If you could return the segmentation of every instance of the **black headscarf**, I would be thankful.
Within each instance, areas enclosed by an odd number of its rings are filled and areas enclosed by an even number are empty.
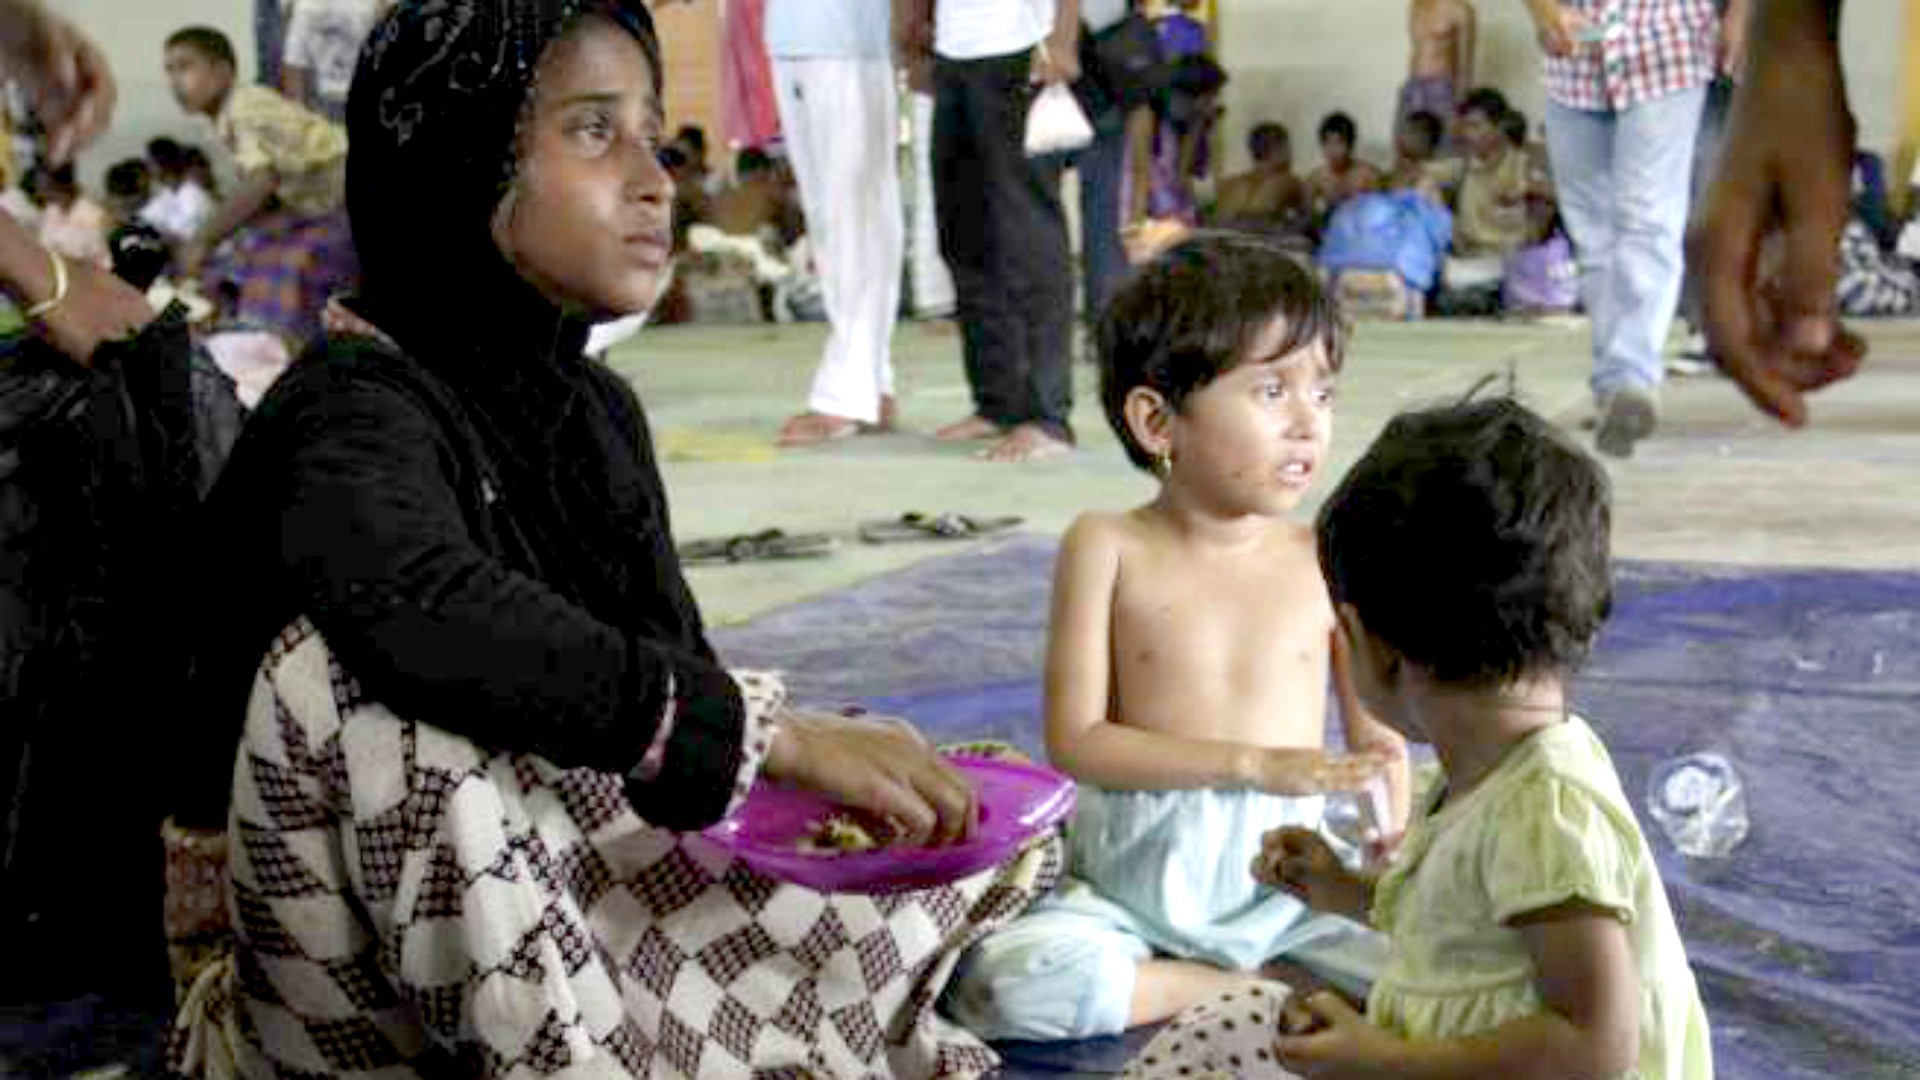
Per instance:
[[[519,123],[529,101],[540,56],[584,15],[603,14],[633,35],[649,59],[657,96],[660,84],[659,48],[651,18],[641,0],[403,0],[372,32],[360,56],[348,102],[347,206],[362,271],[362,293],[356,307],[424,364],[483,343],[500,353],[503,333],[546,354],[577,352],[585,326],[564,326],[558,311],[536,298],[495,247],[490,232],[492,216],[514,179]]]

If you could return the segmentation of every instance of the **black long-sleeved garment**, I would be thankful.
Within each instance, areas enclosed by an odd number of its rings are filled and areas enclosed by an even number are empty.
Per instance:
[[[297,617],[309,617],[368,696],[406,719],[432,724],[493,749],[536,753],[564,766],[630,772],[649,747],[671,689],[679,714],[657,779],[628,785],[637,812],[661,827],[700,827],[722,814],[742,762],[743,702],[714,658],[672,549],[664,495],[639,403],[610,371],[581,357],[588,325],[536,290],[499,248],[494,229],[522,171],[520,130],[542,56],[582,16],[610,17],[640,43],[658,99],[658,47],[641,0],[451,0],[395,8],[372,33],[358,63],[348,107],[347,207],[363,275],[356,308],[386,339],[341,338],[306,352],[268,394],[242,434],[204,513],[202,589],[187,730],[194,739],[176,812],[190,824],[223,825],[235,749],[254,672],[276,633]]]
[[[628,788],[640,815],[667,828],[699,827],[723,812],[739,767],[743,708],[736,687],[716,661],[673,551],[664,495],[640,404],[617,375],[579,356],[584,327],[568,324],[515,279],[489,274],[496,287],[481,309],[498,330],[423,364],[386,342],[339,339],[297,361],[252,416],[207,507],[203,548],[219,586],[203,612],[193,681],[195,712],[207,735],[179,812],[203,824],[222,824],[233,753],[255,669],[276,634],[298,616],[309,617],[368,696],[407,718],[441,727],[491,748],[534,753],[560,764],[627,773],[650,745],[670,688],[680,707],[659,777]]]

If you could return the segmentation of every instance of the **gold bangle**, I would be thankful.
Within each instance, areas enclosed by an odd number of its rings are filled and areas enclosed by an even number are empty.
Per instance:
[[[28,321],[39,320],[57,309],[66,299],[69,291],[70,281],[67,264],[59,254],[50,249],[43,248],[47,255],[51,271],[53,291],[48,298],[26,308],[22,313]]]

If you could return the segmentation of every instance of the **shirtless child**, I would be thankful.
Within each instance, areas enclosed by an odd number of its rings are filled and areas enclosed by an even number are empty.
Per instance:
[[[1473,84],[1477,26],[1477,16],[1471,0],[1410,0],[1408,26],[1411,44],[1410,77],[1401,90],[1396,119],[1424,110],[1440,117],[1452,117],[1464,90]]]
[[[1316,227],[1323,227],[1334,210],[1347,199],[1379,188],[1382,174],[1375,166],[1357,156],[1357,126],[1351,116],[1343,112],[1335,112],[1323,118],[1318,135],[1323,162],[1308,177],[1308,185]]]
[[[739,153],[736,166],[737,181],[705,201],[701,220],[688,226],[685,239],[689,250],[704,254],[737,257],[752,267],[755,283],[773,292],[770,301],[777,321],[785,321],[785,293],[797,283],[801,269],[789,259],[790,245],[804,228],[796,197],[779,164],[759,150],[747,149]]]
[[[1282,957],[1351,992],[1363,992],[1384,956],[1380,938],[1349,921],[1310,914],[1298,901],[1253,881],[1246,868],[1264,832],[1279,823],[1320,828],[1327,794],[1386,784],[1391,793],[1382,832],[1397,832],[1406,816],[1405,744],[1355,705],[1311,529],[1287,520],[1327,460],[1334,379],[1342,361],[1343,327],[1312,273],[1269,240],[1205,231],[1162,254],[1120,291],[1098,332],[1106,413],[1133,461],[1161,482],[1157,499],[1127,513],[1085,513],[1064,537],[1056,571],[1045,692],[1047,746],[1053,763],[1079,781],[1079,807],[1068,837],[1070,883],[1033,913],[984,940],[964,962],[947,1004],[954,1017],[987,1038],[1078,1039],[1165,1019],[1198,1001],[1255,980],[1262,966]],[[1340,695],[1347,755],[1323,750],[1330,671]]]
[[[1253,163],[1248,171],[1223,179],[1209,216],[1211,225],[1280,237],[1291,235],[1304,236],[1310,224],[1310,200],[1305,183],[1293,172],[1289,131],[1278,123],[1267,122],[1256,125],[1248,135],[1248,150]]]

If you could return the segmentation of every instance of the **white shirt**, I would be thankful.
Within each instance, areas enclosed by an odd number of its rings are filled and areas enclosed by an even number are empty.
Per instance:
[[[163,188],[141,208],[137,217],[171,240],[189,240],[198,234],[215,209],[211,196],[196,182],[188,180],[171,189]]]
[[[296,0],[285,32],[284,64],[310,71],[315,93],[323,100],[342,102],[347,96],[360,49],[384,9],[382,0]]]
[[[952,60],[971,60],[1027,52],[1051,33],[1055,10],[1054,0],[938,0],[935,11],[935,51],[938,56]]]

